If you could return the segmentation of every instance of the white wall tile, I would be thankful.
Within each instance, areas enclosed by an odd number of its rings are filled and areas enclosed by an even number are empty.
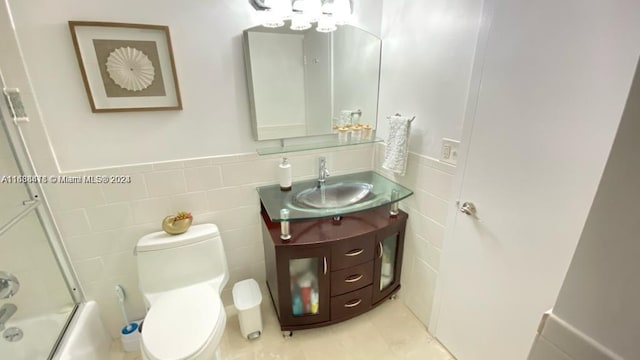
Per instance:
[[[145,179],[149,196],[154,197],[166,195],[172,195],[186,192],[185,178],[183,170],[171,170],[169,171],[163,171],[148,173],[145,174]]]
[[[114,252],[121,251],[128,251],[132,252],[136,245],[139,239],[143,236],[154,232],[161,231],[161,222],[155,221],[153,222],[117,229],[108,233],[113,242],[115,247]]]
[[[361,169],[365,170],[372,169],[373,165],[373,157],[371,147],[361,148],[361,149],[341,151],[333,153],[327,163],[327,168],[337,173],[344,171],[351,172],[357,169]]]
[[[224,244],[225,251],[229,251],[231,250],[249,246],[262,246],[262,235],[260,226],[250,226],[221,232],[221,236]]]
[[[172,162],[153,163],[152,166],[153,171],[171,170],[176,169],[180,169],[184,168],[184,163],[181,161],[170,161]]]
[[[55,216],[56,223],[60,232],[63,237],[71,237],[90,233],[91,229],[84,209],[76,209],[74,210],[57,212]]]
[[[440,257],[440,250],[437,248],[430,242],[419,235],[416,235],[415,250],[415,257],[427,263],[430,267],[436,271],[439,269]]]
[[[185,160],[183,161],[184,165],[185,168],[200,167],[211,165],[213,163],[211,158],[200,158],[196,159],[191,159]]]
[[[120,228],[132,225],[133,220],[132,213],[129,203],[117,203],[117,204],[88,208],[86,210],[89,223],[93,231],[102,231]]]
[[[235,187],[228,187],[207,191],[207,197],[209,210],[213,211],[217,211],[244,206],[250,206],[259,204],[259,197],[255,186],[239,186]]]
[[[128,276],[137,276],[137,267],[136,258],[134,255],[133,251],[123,251],[105,255],[103,258],[104,268],[106,276],[111,279]]]
[[[146,198],[148,195],[147,189],[144,177],[142,174],[131,174],[131,183],[123,184],[101,184],[106,203],[110,203],[128,201],[136,200]]]
[[[95,232],[90,234],[70,237],[65,237],[64,240],[67,250],[72,260],[82,260],[106,255],[117,250],[118,241],[113,236],[113,232]]]
[[[173,213],[180,211],[187,211],[193,213],[194,215],[208,211],[207,192],[202,191],[198,192],[188,193],[171,196],[170,201],[171,208]]]
[[[450,200],[452,193],[453,179],[453,175],[444,172],[433,168],[422,165],[420,167],[421,181],[417,184],[417,188],[425,191],[445,200]]]
[[[141,224],[153,222],[160,224],[165,217],[174,213],[171,206],[171,200],[167,197],[162,197],[160,198],[155,198],[135,201],[131,203],[133,214],[133,222],[136,224]]]
[[[221,187],[222,185],[222,178],[220,166],[206,166],[202,167],[189,168],[184,170],[187,187],[188,192],[203,191]]]
[[[229,209],[227,210],[203,214],[198,217],[197,223],[212,223],[217,225],[221,232],[253,226],[258,226],[260,221],[260,212],[258,204],[254,206],[242,207]]]
[[[410,308],[416,314],[423,324],[429,324],[437,276],[437,273],[422,260],[416,259],[414,264],[415,288],[415,296],[413,304]]]
[[[418,190],[414,192],[414,199],[416,203],[416,210],[427,217],[441,224],[445,225],[448,212],[448,202],[422,190]]]
[[[258,245],[254,246],[249,246],[237,248],[225,249],[226,254],[229,268],[239,268],[248,269],[250,265],[256,262],[262,261],[264,259],[264,255],[263,246]]]
[[[445,227],[438,223],[427,218],[424,223],[425,232],[423,233],[424,237],[438,249],[442,249],[444,239],[444,235]]]
[[[101,257],[93,257],[95,258],[83,259],[85,260],[74,261],[73,264],[77,272],[79,279],[83,283],[88,283],[98,281],[101,279],[104,273],[104,268]]]
[[[278,167],[280,160],[276,158],[270,159],[260,159],[256,161],[235,163],[222,165],[223,182],[225,186],[237,186],[241,185],[270,182],[271,183],[275,183],[278,181],[277,174]]]
[[[66,210],[104,205],[105,203],[100,184],[68,184],[52,184],[47,187],[48,190],[47,197],[53,209]]]

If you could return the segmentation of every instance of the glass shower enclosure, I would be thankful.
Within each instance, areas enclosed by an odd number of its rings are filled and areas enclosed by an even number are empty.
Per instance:
[[[81,295],[48,209],[45,202],[26,148],[24,144],[20,127],[14,123],[7,102],[0,95],[0,183],[0,359],[23,360],[51,359],[68,323],[81,299]],[[0,91],[4,88],[0,76]]]

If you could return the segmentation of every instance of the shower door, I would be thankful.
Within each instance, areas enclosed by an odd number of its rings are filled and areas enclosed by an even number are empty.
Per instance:
[[[69,319],[75,310],[76,301],[71,289],[78,290],[75,286],[70,287],[63,274],[61,264],[67,262],[60,260],[65,256],[57,256],[52,244],[58,241],[43,203],[39,187],[35,181],[30,163],[22,161],[29,158],[19,135],[19,129],[11,120],[7,121],[10,116],[4,98],[0,98],[0,359],[23,360],[50,359]]]

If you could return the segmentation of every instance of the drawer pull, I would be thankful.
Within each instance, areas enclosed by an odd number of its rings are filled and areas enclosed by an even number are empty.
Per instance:
[[[357,299],[356,301],[352,300],[351,302],[344,304],[344,307],[347,308],[352,308],[358,306],[362,301],[362,299]]]
[[[353,283],[358,281],[362,279],[365,276],[362,274],[358,274],[360,275],[352,275],[348,277],[344,280],[347,283]]]
[[[345,252],[345,256],[351,257],[360,255],[361,254],[364,252],[364,249],[353,249],[346,253]]]

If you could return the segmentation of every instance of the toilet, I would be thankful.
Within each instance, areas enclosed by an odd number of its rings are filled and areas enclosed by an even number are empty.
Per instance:
[[[164,232],[156,232],[143,236],[138,242],[135,249],[137,260],[139,287],[142,293],[147,310],[142,329],[140,346],[143,360],[210,360],[219,358],[218,347],[223,334],[226,322],[226,316],[220,295],[229,278],[228,269],[222,241],[217,226],[212,224],[192,225],[187,232],[179,235],[170,235]]]

